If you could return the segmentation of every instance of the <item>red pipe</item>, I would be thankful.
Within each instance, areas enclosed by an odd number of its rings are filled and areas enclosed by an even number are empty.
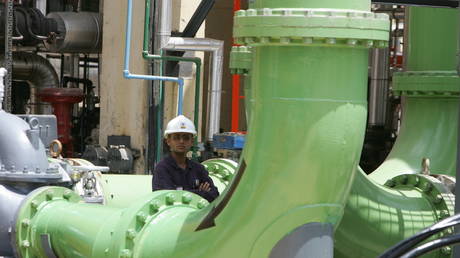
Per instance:
[[[231,132],[238,132],[239,130],[239,101],[242,97],[240,95],[240,75],[233,74],[232,79],[232,103],[231,124]],[[234,0],[233,9],[234,13],[235,12],[241,9],[241,1],[239,0]],[[233,43],[233,47],[234,46],[238,45]]]

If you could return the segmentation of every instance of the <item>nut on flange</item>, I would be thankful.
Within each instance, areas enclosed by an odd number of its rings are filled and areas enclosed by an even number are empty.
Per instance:
[[[301,45],[315,44],[322,45],[341,45],[351,47],[385,47],[387,46],[390,23],[387,15],[361,11],[334,9],[311,9],[299,8],[295,9],[279,8],[274,9],[266,8],[261,9],[252,9],[236,11],[234,19],[234,36],[238,44],[257,45],[284,45],[288,44]]]

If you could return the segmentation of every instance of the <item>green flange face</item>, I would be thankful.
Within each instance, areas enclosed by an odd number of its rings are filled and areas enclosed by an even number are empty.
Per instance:
[[[241,10],[236,12],[234,20],[234,36],[237,44],[258,45],[342,45],[353,47],[387,47],[390,21],[387,14],[375,14],[370,12],[334,9],[285,9],[281,8],[273,9],[266,8],[262,9],[255,9]]]
[[[142,236],[142,231],[147,228],[151,221],[158,217],[163,212],[170,209],[180,207],[186,207],[198,210],[206,207],[209,203],[204,199],[198,195],[185,191],[162,191],[162,193],[156,196],[136,211],[135,216],[130,216],[131,220],[125,233],[124,241],[120,242],[120,249],[119,257],[126,258],[132,257],[136,244],[139,240],[138,236]]]
[[[432,204],[433,210],[435,210],[435,214],[439,221],[454,214],[455,197],[441,182],[434,178],[426,175],[416,174],[405,174],[397,176],[392,179],[388,180],[385,184],[385,186],[395,189],[408,188],[414,188],[419,190],[425,194],[428,201]]]
[[[250,51],[250,47],[244,46],[235,46],[231,48],[229,68],[232,74],[247,74],[251,68],[252,62],[252,52]]]
[[[460,91],[460,77],[458,76],[456,71],[425,71],[423,72],[409,72],[395,73],[393,80],[393,91],[396,95],[420,97],[453,97],[458,98]]]
[[[439,221],[455,214],[454,210],[455,204],[455,197],[450,190],[446,187],[438,180],[428,175],[414,174],[405,174],[394,177],[385,183],[385,186],[395,189],[401,189],[414,188],[424,193],[426,198],[433,208],[433,213]],[[450,257],[451,253],[451,248],[444,248],[439,250],[440,256],[443,257]],[[438,234],[438,238],[453,234],[453,228],[448,228]]]
[[[42,246],[36,244],[40,240],[35,239],[34,232],[36,230],[32,225],[37,214],[51,202],[62,201],[76,203],[82,201],[81,197],[71,190],[61,187],[41,187],[30,193],[27,198],[23,202],[16,218],[15,227],[12,239],[16,240],[16,245],[12,245],[18,248],[14,251],[22,257],[36,257],[38,253],[42,253]]]

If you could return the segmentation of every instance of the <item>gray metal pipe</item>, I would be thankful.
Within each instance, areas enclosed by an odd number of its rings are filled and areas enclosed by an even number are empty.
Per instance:
[[[41,56],[34,53],[24,52],[13,52],[13,60],[12,75],[14,80],[22,80],[27,81],[33,85],[36,88],[55,87],[59,87],[59,81],[58,76],[54,68],[49,61],[45,58]],[[33,99],[33,103],[39,103],[38,99]],[[40,106],[38,112],[40,113],[43,111]],[[0,58],[2,62],[4,58],[2,55]]]
[[[162,48],[167,50],[190,51],[199,51],[210,52],[212,53],[211,84],[210,90],[208,92],[208,115],[208,128],[206,138],[208,141],[212,141],[213,135],[219,132],[220,122],[221,97],[222,89],[223,56],[223,51],[224,45],[223,41],[219,40],[204,38],[189,38],[171,37],[167,45]]]
[[[59,81],[58,76],[54,68],[49,61],[45,58],[39,55],[33,53],[23,52],[14,52],[13,57],[13,78],[16,80],[23,80],[28,81],[36,87],[40,88],[49,87],[59,87]]]
[[[183,51],[193,51],[212,52],[211,85],[208,94],[208,130],[205,139],[211,141],[214,134],[219,132],[220,124],[220,112],[221,104],[222,82],[223,60],[223,49],[224,45],[223,41],[205,38],[191,38],[171,37],[172,21],[172,0],[160,0],[159,3],[159,21],[159,25],[156,34],[160,45],[160,49],[166,50]]]
[[[389,89],[388,86],[388,82],[389,52],[389,48],[383,49],[372,49],[371,60],[370,85],[369,92],[369,113],[368,124],[372,126],[383,126],[385,123],[388,94]]]
[[[29,191],[24,191],[20,189],[16,189],[10,186],[0,184],[0,249],[0,256],[14,256],[13,247],[11,241],[11,233],[14,226],[15,219],[15,215],[20,206],[22,202],[26,197]]]

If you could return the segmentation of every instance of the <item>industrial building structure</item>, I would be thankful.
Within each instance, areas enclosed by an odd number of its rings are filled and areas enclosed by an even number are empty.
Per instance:
[[[1,55],[0,82],[0,257],[369,257],[414,257],[427,253],[428,257],[452,257],[459,254],[452,246],[460,240],[453,227],[460,223],[455,206],[457,163],[460,94],[459,63],[460,21],[457,0],[404,0],[386,1],[356,0],[254,0],[242,1],[186,0],[2,0],[0,9]],[[152,192],[151,177],[154,167],[168,152],[163,135],[165,122],[182,113],[190,118],[199,130],[189,157],[203,163],[221,194],[211,203],[191,192],[167,190]]]

